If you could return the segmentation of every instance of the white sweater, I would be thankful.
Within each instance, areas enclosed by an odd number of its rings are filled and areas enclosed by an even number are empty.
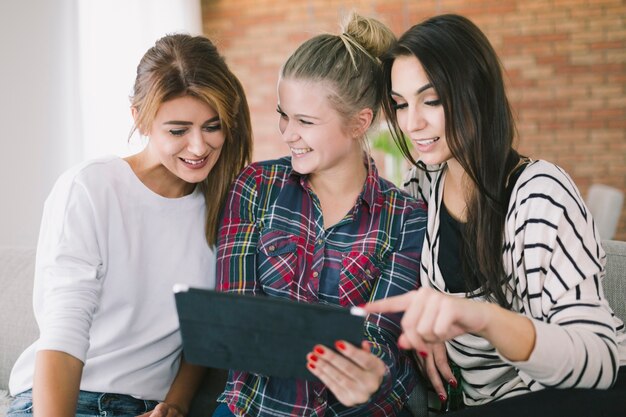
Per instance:
[[[616,377],[617,366],[626,364],[626,337],[623,324],[613,313],[604,297],[601,282],[605,274],[605,254],[591,216],[571,178],[559,167],[544,161],[534,161],[528,165],[517,180],[511,196],[505,228],[503,260],[506,274],[514,289],[513,309],[531,319],[536,331],[536,344],[528,361],[514,363],[503,358],[485,339],[467,334],[456,338],[447,344],[448,356],[461,367],[464,382],[465,404],[476,405],[546,387],[571,388],[609,387]],[[427,173],[414,167],[405,186],[411,194],[428,202],[428,227],[422,255],[421,284],[447,291],[437,263],[439,247],[439,211],[441,207],[446,170]],[[452,295],[464,297],[463,292]]]
[[[205,240],[205,200],[198,188],[190,195],[173,199],[165,198],[152,192],[139,180],[126,162],[115,156],[85,163],[63,174],[56,183],[45,204],[37,252],[34,291],[34,309],[41,337],[23,353],[14,366],[10,380],[10,392],[14,395],[32,387],[35,356],[37,350],[56,350],[68,353],[84,363],[80,390],[122,393],[144,399],[163,400],[178,369],[181,342],[172,288],[176,282],[203,287],[215,287],[215,256]]]

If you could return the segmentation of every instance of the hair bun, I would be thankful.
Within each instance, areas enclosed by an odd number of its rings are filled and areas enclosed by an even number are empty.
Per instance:
[[[366,18],[353,11],[348,17],[342,26],[343,32],[348,35],[371,55],[376,58],[379,58],[392,47],[396,40],[395,36],[388,27],[379,21],[373,18]]]

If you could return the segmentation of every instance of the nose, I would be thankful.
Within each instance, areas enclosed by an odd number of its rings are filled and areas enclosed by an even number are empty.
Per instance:
[[[188,151],[197,156],[202,156],[206,154],[207,148],[208,146],[204,139],[201,130],[193,130],[190,134],[188,138],[188,142],[187,147]]]
[[[407,111],[406,130],[409,132],[414,131],[418,131],[422,129],[426,126],[426,121],[423,116],[423,113],[417,108],[408,108]]]
[[[296,129],[293,126],[293,124],[286,121],[281,121],[279,128],[281,132],[283,141],[286,143],[290,143],[299,140],[300,136]]]

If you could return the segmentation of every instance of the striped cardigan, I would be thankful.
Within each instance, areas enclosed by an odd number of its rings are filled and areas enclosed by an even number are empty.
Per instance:
[[[606,257],[590,213],[572,180],[561,168],[545,161],[532,161],[521,174],[513,189],[506,218],[503,253],[504,268],[513,291],[508,294],[514,310],[530,318],[536,330],[536,343],[529,359],[523,362],[512,362],[502,357],[487,340],[470,334],[461,335],[447,343],[448,356],[461,367],[466,405],[477,405],[547,387],[568,388],[607,388],[615,381],[619,364],[626,365],[626,337],[623,324],[613,313],[604,297],[601,282],[605,274]],[[413,168],[404,186],[410,194],[428,203],[428,226],[422,254],[421,283],[446,292],[446,287],[437,263],[439,247],[439,211],[441,206],[446,165],[440,171],[428,172]],[[453,296],[466,297],[462,292]]]

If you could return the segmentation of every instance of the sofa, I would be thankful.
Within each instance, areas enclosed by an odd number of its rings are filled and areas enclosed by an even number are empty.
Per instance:
[[[23,350],[37,338],[38,330],[33,313],[32,300],[32,292],[34,272],[35,250],[30,248],[0,248],[0,336],[0,391],[0,417],[5,417],[10,399],[7,392],[10,373],[14,363]],[[217,404],[215,400],[223,388],[226,380],[227,371],[210,368],[193,402],[189,417],[206,417],[211,415]]]
[[[0,417],[4,417],[10,399],[7,392],[9,375],[14,362],[22,351],[37,338],[38,331],[32,310],[32,291],[34,268],[35,250],[31,248],[0,248],[0,328],[0,400]],[[607,255],[607,275],[604,283],[605,293],[616,314],[622,319],[626,319],[626,242],[606,240],[602,243]],[[224,370],[210,369],[195,399],[189,417],[210,416],[215,406],[215,400],[224,385],[226,374]],[[426,416],[425,388],[415,390],[410,401],[412,410],[416,417]]]

